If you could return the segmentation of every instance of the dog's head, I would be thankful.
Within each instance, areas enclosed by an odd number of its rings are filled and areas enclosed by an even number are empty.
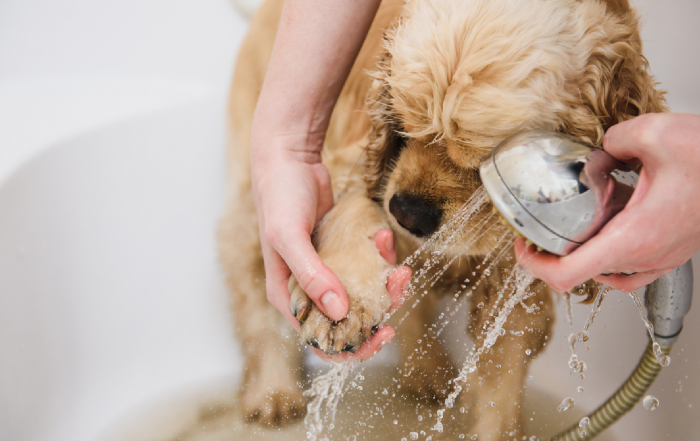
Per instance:
[[[647,63],[642,54],[636,19],[624,0],[612,0],[608,3],[591,0],[514,0],[492,1],[413,0],[407,4],[400,22],[386,35],[385,48],[373,81],[368,101],[372,121],[365,176],[369,195],[385,207],[396,229],[419,243],[450,219],[481,184],[478,174],[479,159],[507,137],[519,131],[538,128],[565,132],[600,147],[605,130],[612,125],[643,113],[665,111],[665,101],[647,70]],[[455,253],[483,254],[492,248],[497,234],[492,230],[468,250],[456,248]],[[467,229],[482,221],[490,207],[472,217]]]

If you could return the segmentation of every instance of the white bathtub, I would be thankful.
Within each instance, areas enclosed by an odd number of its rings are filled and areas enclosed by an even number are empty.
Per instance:
[[[226,295],[216,260],[214,231],[223,196],[224,110],[227,83],[235,51],[243,33],[243,24],[225,0],[152,2],[71,0],[60,4],[46,0],[0,2],[0,441],[92,441],[105,436],[151,404],[203,385],[236,378],[241,366],[238,345],[233,339]],[[562,336],[571,330],[560,318],[548,351],[533,364],[530,387],[552,397],[575,396],[578,409],[590,410],[607,397],[633,368],[646,343],[644,329],[632,303],[621,295],[611,295],[591,330],[590,351],[580,350],[589,367],[583,383],[568,375],[568,350]],[[694,305],[670,364],[651,389],[662,405],[653,413],[638,407],[610,430],[613,438],[692,440],[700,433],[700,343],[700,304]],[[700,31],[693,26],[700,9],[692,0],[660,2],[636,1],[645,12],[647,55],[675,110],[700,113],[700,88],[694,83],[700,69]],[[589,308],[574,307],[577,332]],[[700,258],[696,258],[696,280],[700,280]],[[578,385],[586,387],[583,394],[575,392]]]

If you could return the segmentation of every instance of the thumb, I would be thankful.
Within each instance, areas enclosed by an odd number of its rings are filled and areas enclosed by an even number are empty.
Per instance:
[[[663,114],[645,114],[629,120],[622,122],[611,127],[607,131],[603,140],[603,147],[606,152],[610,154],[618,160],[636,165],[640,160],[643,164],[650,156],[654,155],[655,150],[653,147],[659,145],[660,139],[666,127],[669,122],[667,116]]]
[[[316,223],[318,223],[323,217],[333,206],[334,202],[333,193],[330,175],[327,168],[322,163],[312,165],[312,169],[314,173],[318,189],[317,200],[317,204]]]
[[[287,264],[302,288],[317,306],[330,318],[337,321],[345,317],[349,309],[349,305],[345,291],[340,281],[330,268],[325,265],[314,249],[309,234],[301,229],[285,233],[283,240],[274,241],[270,239],[277,251]]]

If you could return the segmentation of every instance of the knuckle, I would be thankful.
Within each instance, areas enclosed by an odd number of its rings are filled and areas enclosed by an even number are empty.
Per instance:
[[[633,135],[640,144],[645,147],[653,146],[658,144],[659,140],[663,135],[666,130],[668,123],[667,119],[656,114],[645,114],[637,118],[635,130]]]
[[[310,271],[306,270],[299,274],[295,274],[296,279],[298,283],[302,290],[306,291],[309,286],[313,284],[317,277],[317,274],[315,274]],[[308,291],[307,294],[308,296]]]
[[[272,225],[268,223],[265,225],[264,234],[267,239],[271,245],[276,249],[280,243],[282,238],[282,234],[280,230],[276,225]]]

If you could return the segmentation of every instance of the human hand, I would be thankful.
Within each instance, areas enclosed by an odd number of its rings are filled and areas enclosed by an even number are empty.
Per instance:
[[[634,193],[624,209],[610,220],[596,235],[569,255],[561,257],[545,252],[537,252],[533,246],[527,247],[523,238],[515,242],[515,250],[519,263],[537,277],[544,281],[556,292],[564,293],[591,278],[600,283],[628,292],[650,283],[686,262],[700,247],[700,204],[697,200],[700,185],[700,116],[687,114],[646,114],[611,127],[606,134],[603,143],[604,149],[619,160],[633,164],[641,162],[643,166]],[[634,273],[630,277],[619,273]]]
[[[382,347],[392,340],[395,335],[394,329],[390,326],[383,326],[365,341],[362,344],[356,352],[345,352],[329,356],[319,349],[311,348],[317,356],[326,361],[339,362],[350,360],[365,360],[370,358],[380,351]],[[391,298],[391,305],[389,313],[395,312],[404,302],[406,298],[406,287],[411,277],[411,269],[404,265],[393,270],[388,279],[386,288]],[[375,244],[381,255],[386,261],[392,265],[396,265],[396,252],[393,246],[393,233],[388,228],[380,231],[374,236]]]
[[[267,298],[298,331],[300,325],[289,309],[288,281],[290,272],[294,273],[302,288],[325,315],[334,320],[339,320],[347,314],[349,305],[345,291],[337,276],[323,262],[312,245],[311,234],[316,223],[329,211],[333,204],[330,176],[320,157],[320,148],[308,150],[289,148],[289,145],[305,145],[306,138],[297,140],[295,136],[287,137],[263,137],[262,141],[254,137],[251,160],[252,183],[258,218],[261,244],[265,266]]]
[[[268,299],[298,331],[300,325],[289,309],[290,298],[288,284],[290,272],[294,273],[301,287],[325,315],[334,320],[339,320],[347,315],[349,305],[345,291],[337,276],[324,264],[311,243],[311,234],[316,223],[329,211],[333,204],[331,185],[327,169],[320,161],[320,154],[315,154],[311,151],[276,149],[268,141],[265,145],[254,148],[251,160],[253,191],[257,208],[261,242],[266,274],[266,287]],[[319,350],[318,355],[327,360],[339,361],[349,358],[368,359],[394,336],[392,327],[384,327],[367,340],[355,354],[340,354],[329,358]],[[396,253],[393,247],[393,236],[390,230],[382,230],[375,235],[375,243],[381,255],[393,266],[396,262]],[[395,304],[401,296],[403,286],[410,277],[410,268],[398,268],[390,278],[386,287]],[[296,145],[303,145],[303,139]]]

